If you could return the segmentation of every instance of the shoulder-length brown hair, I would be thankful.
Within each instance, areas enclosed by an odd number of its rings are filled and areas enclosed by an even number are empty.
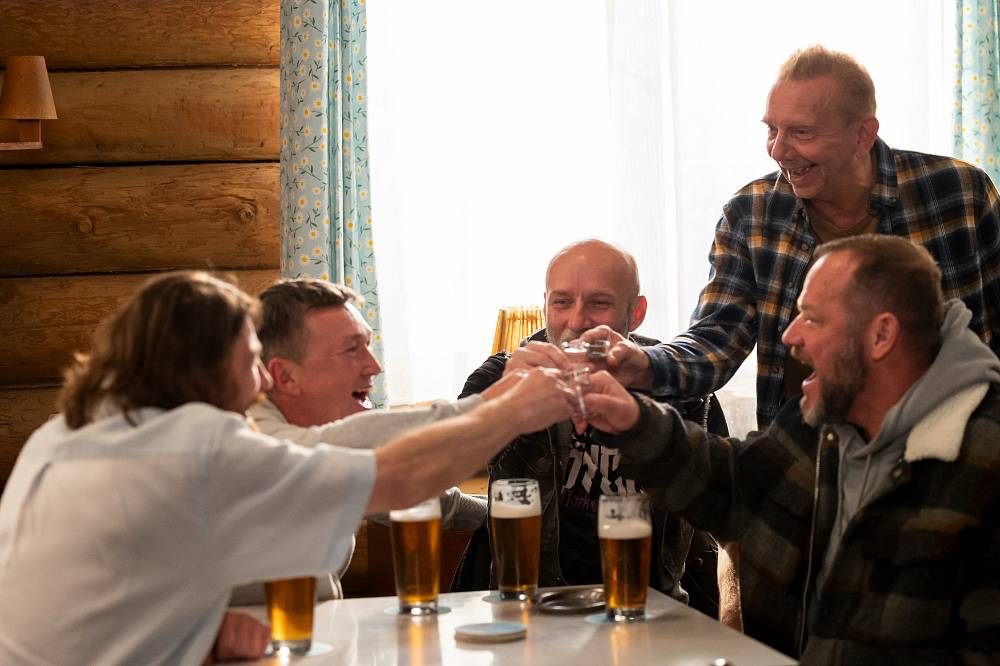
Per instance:
[[[90,354],[76,354],[74,363],[64,372],[64,386],[57,403],[69,427],[75,429],[93,421],[97,407],[105,403],[124,412],[130,421],[130,411],[146,407],[170,409],[196,400],[222,407],[230,387],[227,359],[246,321],[258,318],[259,302],[232,285],[201,272],[178,272],[155,278],[146,283],[122,310],[101,324],[94,336]]]

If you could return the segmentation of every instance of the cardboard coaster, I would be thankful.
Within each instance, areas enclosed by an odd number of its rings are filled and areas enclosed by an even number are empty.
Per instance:
[[[482,643],[492,643],[512,641],[521,639],[526,636],[526,628],[523,624],[515,622],[498,621],[494,622],[463,625],[455,628],[455,640]]]
[[[452,611],[449,607],[438,605],[436,611],[419,613],[403,612],[398,606],[394,606],[386,608],[382,612],[387,615],[410,617],[418,618],[423,617],[429,617],[437,615],[443,615]]]

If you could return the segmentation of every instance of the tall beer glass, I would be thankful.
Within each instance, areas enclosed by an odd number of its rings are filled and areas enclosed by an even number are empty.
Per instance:
[[[408,509],[390,511],[390,532],[392,547],[396,589],[400,605],[399,609],[402,614],[421,615],[436,613],[440,583],[441,506],[439,498],[433,498]]]
[[[540,551],[541,514],[540,494],[537,481],[532,479],[509,479],[493,481],[490,487],[490,530],[500,600],[532,600],[537,594]]]
[[[600,544],[607,619],[617,622],[643,619],[647,593],[651,553],[651,534],[650,511],[648,497],[641,495],[613,496],[602,495],[599,500],[598,533]]]
[[[305,654],[310,650],[313,624],[313,612],[316,595],[316,579],[311,576],[266,582],[265,587],[269,623],[271,624],[272,643],[275,654]]]

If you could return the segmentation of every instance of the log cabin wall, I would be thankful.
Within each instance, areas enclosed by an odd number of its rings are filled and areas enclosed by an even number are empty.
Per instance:
[[[247,291],[257,292],[277,277],[279,116],[278,69],[279,0],[132,0],[121,2],[0,0],[0,68],[6,55],[45,55],[59,120],[43,121],[43,149],[0,152],[0,482],[7,477],[25,438],[53,412],[61,372],[75,350],[86,349],[95,327],[153,273],[183,268],[209,268],[230,273]],[[14,121],[0,121],[0,141],[16,137]]]

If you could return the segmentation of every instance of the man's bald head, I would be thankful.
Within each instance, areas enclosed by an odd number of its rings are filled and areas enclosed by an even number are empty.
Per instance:
[[[646,301],[640,294],[638,270],[634,257],[623,249],[597,239],[589,239],[574,243],[560,250],[549,263],[546,273],[545,310],[547,331],[550,342],[557,343],[573,339],[588,329],[604,324],[625,335],[640,325],[645,315]]]

